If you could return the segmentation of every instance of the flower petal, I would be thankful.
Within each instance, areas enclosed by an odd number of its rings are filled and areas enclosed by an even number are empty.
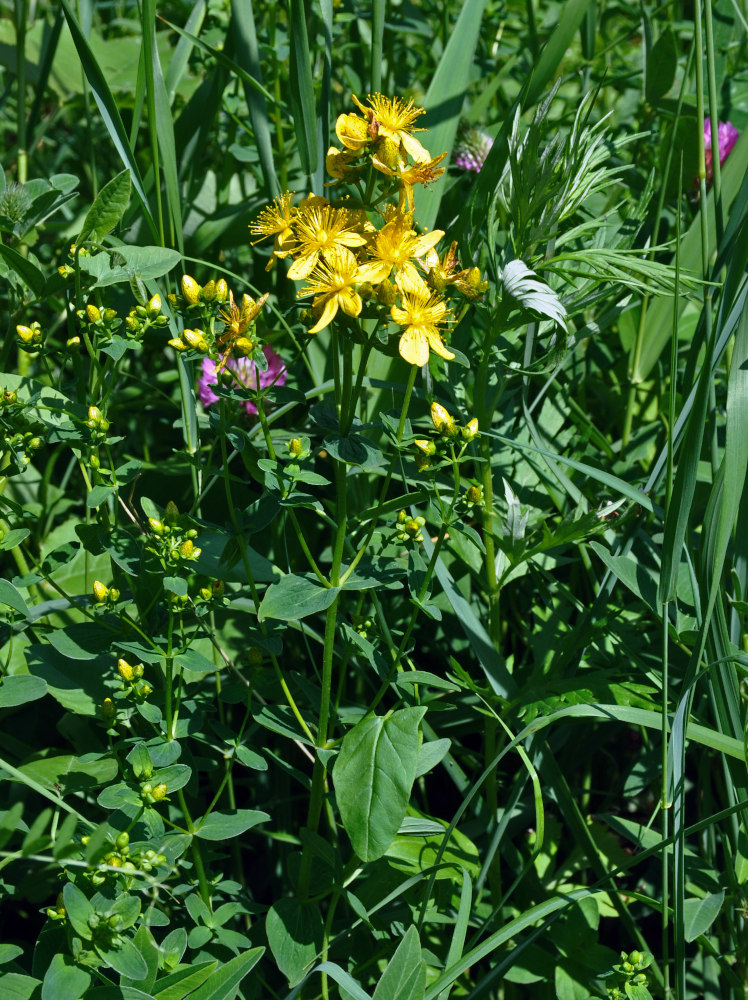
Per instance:
[[[401,356],[406,362],[421,367],[427,364],[429,356],[429,344],[421,329],[414,327],[408,327],[401,336],[398,349]]]

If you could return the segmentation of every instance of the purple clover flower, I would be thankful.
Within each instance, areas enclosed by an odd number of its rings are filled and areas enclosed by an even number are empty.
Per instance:
[[[265,388],[272,385],[284,385],[287,377],[286,369],[279,355],[269,346],[264,346],[263,351],[268,363],[267,370],[258,372],[255,363],[247,357],[233,358],[228,360],[226,367],[235,373],[241,383],[245,386],[252,389],[261,388]],[[202,373],[198,381],[198,390],[202,405],[208,407],[219,400],[212,387],[217,384],[216,362],[206,356],[202,363]],[[248,414],[257,414],[258,410],[255,404],[247,400],[243,405]]]
[[[472,128],[467,128],[462,133],[453,155],[453,162],[461,169],[479,173],[493,145],[493,139],[488,135],[480,130]]]
[[[736,128],[729,121],[724,123],[718,122],[718,149],[720,166],[724,163],[737,141],[739,134]],[[706,118],[704,126],[705,160],[707,180],[711,181],[713,177],[713,164],[711,118]]]

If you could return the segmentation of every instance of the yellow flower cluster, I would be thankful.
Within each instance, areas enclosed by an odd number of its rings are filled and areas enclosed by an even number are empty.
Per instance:
[[[344,114],[337,119],[336,134],[343,148],[330,148],[325,164],[332,177],[353,184],[357,191],[357,197],[334,202],[314,194],[294,207],[292,194],[286,191],[264,210],[249,229],[259,240],[272,236],[274,245],[268,269],[278,259],[293,258],[287,274],[293,279],[307,281],[299,295],[312,295],[315,321],[310,334],[325,329],[340,311],[352,319],[360,315],[367,301],[382,318],[389,310],[389,318],[402,328],[399,344],[400,355],[412,365],[425,366],[431,350],[447,360],[454,357],[443,341],[443,331],[453,316],[442,293],[450,286],[472,299],[480,295],[486,287],[477,268],[460,271],[455,244],[440,258],[435,248],[445,233],[439,229],[419,235],[413,223],[413,186],[434,181],[445,169],[438,166],[446,154],[433,158],[412,133],[423,109],[403,100],[374,94],[365,105],[354,96],[353,101],[362,114]],[[370,181],[372,167],[384,190],[376,194]],[[397,194],[397,204],[383,204],[392,195]],[[378,218],[374,225],[366,208]]]

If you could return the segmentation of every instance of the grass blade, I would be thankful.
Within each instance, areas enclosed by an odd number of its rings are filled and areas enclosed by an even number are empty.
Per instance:
[[[317,168],[318,156],[316,130],[317,113],[306,23],[306,9],[304,0],[290,0],[289,15],[291,29],[290,46],[290,98],[293,111],[294,124],[302,169],[308,176],[313,175]]]

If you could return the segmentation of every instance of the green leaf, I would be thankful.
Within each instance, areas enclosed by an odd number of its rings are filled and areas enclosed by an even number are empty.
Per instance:
[[[157,984],[158,992],[154,994],[156,1000],[181,1000],[210,978],[217,966],[218,962],[204,962],[175,972],[159,980]],[[166,942],[176,932],[171,932],[162,944],[161,949],[165,957],[169,959],[176,953],[170,951]],[[186,932],[184,932],[184,948],[187,942]],[[169,960],[167,964],[167,968],[175,964]],[[181,950],[178,961],[185,948]]]
[[[426,980],[426,966],[422,958],[419,936],[415,926],[411,925],[398,946],[374,991],[373,1000],[423,1000]]]
[[[559,325],[566,327],[567,317],[566,311],[558,295],[529,268],[520,260],[511,260],[503,269],[501,279],[507,292],[525,308],[542,316],[551,319]]]
[[[23,954],[23,950],[20,946],[6,943],[0,943],[0,965],[8,963]]]
[[[94,942],[96,951],[107,965],[122,976],[135,981],[144,979],[148,974],[148,968],[147,963],[134,943],[126,938],[122,938],[117,947],[104,948],[98,941]]]
[[[176,250],[155,246],[122,246],[79,258],[81,270],[94,279],[94,286],[103,287],[118,283],[129,283],[132,277],[139,277],[145,282],[161,277],[174,268],[182,260],[182,255]]]
[[[12,675],[5,678],[0,685],[0,708],[15,707],[39,699],[47,693],[47,684],[42,678],[29,675]]]
[[[189,995],[189,1000],[233,1000],[236,996],[240,982],[256,964],[264,953],[264,947],[259,947],[243,953],[225,964],[201,986]]]
[[[427,709],[419,707],[403,709],[383,717],[374,717],[360,722],[345,735],[333,772],[337,800],[343,822],[356,854],[364,861],[376,860],[384,854],[396,835],[406,812],[415,775],[418,755],[419,725]]]
[[[93,907],[81,890],[71,883],[67,883],[63,890],[63,901],[67,917],[74,931],[82,938],[89,942],[92,938],[92,933],[88,922],[94,911]]]
[[[646,76],[645,95],[648,103],[654,105],[669,92],[675,81],[678,59],[678,51],[675,37],[671,28],[667,27],[660,36],[647,56],[646,65]]]
[[[686,941],[691,942],[703,934],[707,933],[720,911],[725,897],[725,890],[708,895],[703,898],[685,900],[683,905],[684,933]]]
[[[312,65],[309,49],[306,22],[306,12],[304,0],[290,0],[289,20],[291,28],[290,49],[289,95],[294,119],[294,125],[302,169],[305,174],[309,175],[314,173],[317,167],[317,113],[311,69]]]
[[[122,219],[129,204],[131,193],[131,176],[129,167],[118,174],[102,188],[87,214],[77,239],[75,243],[82,243],[90,239],[96,242],[101,242],[102,238],[112,231]]]
[[[43,293],[46,280],[42,271],[32,262],[11,248],[6,246],[0,241],[0,256],[5,262],[31,290],[37,298],[41,298]]]
[[[98,987],[88,992],[85,996],[85,1000],[154,1000],[151,995],[140,990],[127,985],[122,985],[118,986],[110,986]]]
[[[84,994],[92,980],[89,972],[77,966],[70,956],[56,953],[44,977],[41,993],[41,1000],[76,1000]]]
[[[348,435],[335,434],[328,437],[324,440],[323,446],[332,457],[344,463],[359,466],[365,470],[379,468],[383,463],[383,455],[379,448],[362,435],[352,433]]]
[[[424,125],[429,131],[426,144],[432,157],[447,151],[447,162],[453,148],[459,120],[463,110],[473,68],[473,57],[480,33],[485,4],[485,0],[465,0],[424,98],[424,106],[426,110]],[[416,202],[418,224],[428,230],[432,230],[437,219],[440,202],[447,179],[446,172],[433,183],[419,191]]]
[[[105,501],[117,491],[117,486],[111,486],[97,485],[89,492],[86,501],[87,508],[97,508],[102,505]]]
[[[38,979],[15,973],[5,973],[0,975],[0,990],[2,993],[3,1000],[31,1000],[40,996],[39,990],[41,983]]]
[[[221,841],[228,840],[240,835],[250,828],[271,819],[270,815],[260,810],[243,809],[225,813],[217,812],[210,813],[204,822],[196,821],[195,835],[203,839],[213,841]]]
[[[419,777],[426,773],[438,765],[444,757],[449,751],[452,742],[447,738],[437,740],[423,743],[419,749],[415,777]]]
[[[326,609],[333,603],[340,589],[336,587],[325,588],[313,578],[288,574],[277,583],[268,587],[261,602],[258,615],[260,621],[270,618],[289,621],[294,621]]]
[[[266,914],[266,932],[270,949],[280,970],[286,977],[291,988],[300,982],[321,950],[323,937],[323,920],[318,908],[313,904],[302,904],[293,898],[284,898],[275,903]]]

